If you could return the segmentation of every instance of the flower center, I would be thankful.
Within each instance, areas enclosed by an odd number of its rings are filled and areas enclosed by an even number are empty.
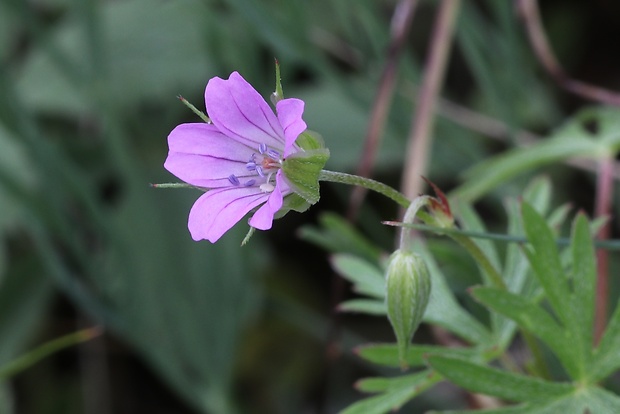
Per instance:
[[[241,186],[252,187],[258,183],[260,190],[266,193],[270,193],[274,191],[275,187],[275,173],[282,167],[282,160],[281,155],[278,151],[268,148],[266,144],[261,143],[258,148],[258,154],[254,152],[246,164],[247,170],[256,174],[257,178],[253,178],[243,183],[232,173],[228,178],[231,184],[235,186]]]

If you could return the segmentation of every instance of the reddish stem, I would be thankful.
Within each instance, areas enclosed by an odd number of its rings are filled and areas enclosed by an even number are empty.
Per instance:
[[[396,7],[392,18],[391,39],[387,52],[387,59],[381,77],[377,94],[374,101],[366,135],[362,156],[356,174],[363,177],[370,177],[372,172],[381,139],[381,134],[384,128],[394,89],[398,64],[417,5],[417,0],[402,0]],[[351,194],[347,216],[349,220],[353,221],[357,215],[360,206],[367,192],[364,187],[355,187]]]
[[[609,255],[608,250],[602,248],[597,250],[597,281],[595,311],[594,332],[594,336],[595,344],[598,344],[604,332],[606,325],[609,299],[608,296],[609,286],[608,273]],[[597,179],[595,217],[609,217],[611,212],[611,207],[613,195],[614,169],[614,160],[610,157],[606,157],[601,160]],[[611,226],[608,220],[601,229],[598,235],[598,240],[609,240],[611,233]]]
[[[549,74],[560,86],[569,91],[586,99],[614,106],[620,106],[620,94],[616,92],[605,89],[570,78],[558,62],[550,46],[543,28],[537,3],[537,0],[518,0],[517,4],[525,25],[532,48],[536,56],[544,68]]]
[[[411,199],[418,195],[421,191],[421,181],[419,177],[425,174],[431,139],[430,134],[432,129],[434,109],[444,77],[449,50],[451,45],[455,19],[460,5],[460,0],[443,0],[440,4],[430,43],[430,53],[424,71],[423,80],[420,91],[420,97],[417,104],[408,141],[408,145],[402,181],[402,191],[405,196]]]

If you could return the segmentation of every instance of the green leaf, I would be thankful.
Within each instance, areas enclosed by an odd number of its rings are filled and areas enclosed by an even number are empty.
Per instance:
[[[370,391],[382,389],[386,389],[385,393],[362,400],[357,402],[340,412],[340,414],[379,414],[397,410],[405,403],[441,380],[440,375],[432,374],[427,370],[418,373],[397,378],[389,379],[371,379],[363,380],[358,383],[360,388]]]
[[[530,182],[524,191],[523,195],[523,199],[535,208],[539,212],[543,215],[547,213],[550,207],[552,192],[551,180],[546,176],[539,176]]]
[[[620,398],[619,396],[599,387],[591,387],[583,390],[578,396],[582,401],[583,406],[588,409],[590,413],[620,413]],[[585,410],[581,412],[585,412]]]
[[[592,382],[600,381],[605,378],[610,374],[620,368],[620,352],[617,351],[620,349],[620,301],[618,301],[614,312],[609,322],[606,330],[600,342],[593,355],[593,362],[589,370]]]
[[[567,279],[564,274],[554,236],[552,232],[541,215],[528,204],[524,202],[522,205],[522,215],[526,234],[531,245],[532,249],[526,247],[525,251],[539,282],[543,288],[548,299],[557,315],[563,324],[567,324],[571,322],[568,317],[569,313],[567,301],[569,294]]]
[[[537,399],[546,399],[564,396],[575,390],[571,384],[550,382],[535,378],[519,375],[502,370],[481,365],[455,358],[440,356],[430,356],[428,360],[431,366],[446,378],[457,385],[474,392],[494,396],[512,401],[529,401]]]
[[[452,332],[473,344],[491,343],[491,335],[487,328],[477,320],[458,303],[446,281],[446,279],[433,257],[420,242],[414,245],[414,250],[424,257],[431,276],[431,281],[432,287],[428,305],[424,316],[423,321],[440,326]]]
[[[325,149],[315,149],[317,150],[301,151],[293,154],[287,157],[282,163],[282,171],[294,192],[298,194],[310,204],[315,204],[320,199],[318,178],[320,172],[329,158],[329,150]]]
[[[381,414],[397,410],[416,395],[416,388],[407,387],[385,393],[358,401],[340,412],[339,414]]]
[[[452,196],[461,200],[469,202],[475,201],[498,186],[518,175],[544,165],[577,156],[593,156],[599,154],[599,147],[588,140],[584,139],[567,140],[563,139],[545,140],[531,147],[514,149],[494,157],[475,166],[465,174],[465,183],[453,192]]]
[[[548,312],[535,303],[529,301],[521,296],[494,287],[475,287],[472,291],[473,296],[480,302],[494,311],[513,319],[521,327],[537,336],[551,348],[571,375],[575,376],[577,372],[576,367],[574,344],[568,331],[559,326]]]
[[[581,110],[552,135],[553,139],[559,138],[576,140],[586,137],[594,143],[598,144],[602,150],[606,151],[610,154],[616,154],[620,148],[620,111],[618,108],[609,106],[593,106]]]
[[[368,393],[387,392],[404,388],[409,388],[414,387],[429,379],[430,372],[426,369],[425,371],[417,373],[390,378],[385,378],[381,377],[375,378],[365,378],[359,381],[355,384],[356,388],[360,391]]]
[[[466,230],[484,233],[488,231],[487,230],[483,222],[470,204],[461,202],[453,206],[454,214],[459,218],[459,222],[463,224],[464,229]],[[493,241],[484,239],[475,239],[474,241],[486,255],[489,259],[493,266],[501,272],[502,267],[497,250]]]
[[[385,301],[372,300],[360,299],[353,299],[344,302],[338,305],[338,310],[343,312],[356,313],[363,313],[371,315],[382,316],[387,316],[387,309]]]
[[[343,218],[336,214],[327,212],[320,215],[319,222],[321,225],[321,229],[317,229],[309,226],[302,227],[300,231],[300,237],[305,240],[316,244],[329,251],[336,253],[340,253],[345,252],[354,254],[375,262],[380,258],[382,251],[362,235],[359,231]]]
[[[408,349],[405,357],[406,361],[410,367],[423,366],[428,355],[438,355],[449,356],[476,361],[482,361],[482,351],[476,348],[451,348],[438,346],[414,345]],[[364,345],[356,348],[356,353],[362,358],[375,364],[393,367],[400,367],[397,344],[372,344],[370,345]]]
[[[331,265],[338,274],[353,283],[353,289],[358,293],[381,299],[385,298],[385,278],[383,274],[377,267],[358,257],[350,254],[336,254],[331,257]]]
[[[573,293],[566,299],[570,302],[571,320],[567,327],[573,331],[576,341],[571,345],[579,349],[581,372],[582,378],[590,364],[593,336],[596,277],[596,261],[592,238],[588,221],[584,214],[580,212],[573,223],[572,243],[571,247],[572,255],[572,265]]]

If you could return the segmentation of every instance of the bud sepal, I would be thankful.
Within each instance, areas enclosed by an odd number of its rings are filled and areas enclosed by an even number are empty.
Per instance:
[[[398,346],[400,363],[403,370],[407,368],[406,353],[413,336],[421,321],[429,300],[431,288],[431,280],[425,261],[417,254],[408,250],[398,249],[391,255],[386,272],[386,297],[388,317],[396,336]]]

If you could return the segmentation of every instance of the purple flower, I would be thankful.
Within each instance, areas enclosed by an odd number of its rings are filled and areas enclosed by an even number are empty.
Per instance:
[[[302,118],[304,102],[298,99],[282,99],[276,105],[277,116],[253,87],[238,72],[233,72],[227,81],[216,76],[208,82],[205,92],[206,105],[212,124],[202,123],[191,123],[178,125],[168,136],[169,153],[163,167],[185,182],[209,190],[195,202],[190,212],[188,226],[192,237],[195,241],[206,239],[214,243],[227,231],[251,210],[261,205],[249,221],[250,226],[262,230],[270,229],[274,216],[283,205],[283,198],[293,192],[281,170],[282,164],[286,157],[301,150],[294,140],[307,128]]]

